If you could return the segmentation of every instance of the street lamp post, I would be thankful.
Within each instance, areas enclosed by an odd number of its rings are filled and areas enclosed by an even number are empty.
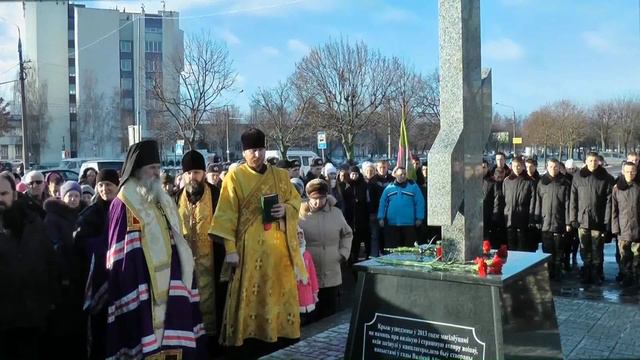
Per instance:
[[[515,138],[516,128],[516,124],[515,109],[513,106],[496,102],[495,104],[500,106],[507,107],[512,109],[513,119],[512,117],[513,124],[513,128],[512,143],[512,150],[515,157],[516,154],[516,146],[514,141],[513,140]]]

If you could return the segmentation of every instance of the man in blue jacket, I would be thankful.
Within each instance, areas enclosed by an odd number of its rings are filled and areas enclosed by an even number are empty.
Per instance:
[[[393,172],[396,181],[388,185],[383,191],[379,205],[377,218],[380,226],[384,228],[385,244],[385,248],[393,248],[403,246],[412,246],[418,240],[416,228],[422,224],[425,214],[425,202],[421,191],[418,185],[414,182],[407,179],[407,173],[405,168],[401,167],[396,167]]]

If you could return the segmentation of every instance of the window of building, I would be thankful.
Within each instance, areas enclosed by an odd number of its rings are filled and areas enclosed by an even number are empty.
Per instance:
[[[75,30],[72,29],[68,30],[68,40],[74,40],[74,31]]]
[[[76,88],[75,84],[69,84],[69,94],[71,95],[75,95],[76,93]]]
[[[160,33],[162,32],[162,28],[156,27],[146,27],[145,30],[145,32],[152,33]]]
[[[122,71],[131,71],[132,69],[132,60],[130,59],[121,59],[120,62],[120,67]]]
[[[133,99],[129,98],[124,98],[122,102],[122,108],[126,110],[133,110]]]
[[[8,154],[8,145],[1,145],[0,148],[0,158],[4,160],[4,159],[8,159],[9,155]]]
[[[13,156],[17,159],[21,159],[22,157],[22,144],[15,144],[14,146],[14,150],[15,156]]]
[[[75,77],[76,73],[75,75],[75,66],[69,66],[69,76],[71,77]]]
[[[159,53],[162,52],[162,42],[160,41],[145,41],[145,52]]]
[[[145,71],[148,72],[159,72],[161,69],[161,64],[160,60],[148,59],[146,59],[145,64]]]
[[[121,89],[124,90],[132,90],[133,87],[133,83],[132,78],[121,78]]]
[[[77,108],[75,104],[71,104],[70,107],[69,113],[70,112],[72,114],[76,114],[77,112]]]
[[[127,53],[132,51],[132,43],[131,41],[127,41],[121,40],[120,43],[120,51],[123,52],[127,52]]]

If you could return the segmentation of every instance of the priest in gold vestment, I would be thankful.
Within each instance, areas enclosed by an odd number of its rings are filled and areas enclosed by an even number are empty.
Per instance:
[[[229,284],[222,325],[220,341],[224,346],[241,346],[247,338],[273,344],[280,339],[296,339],[300,337],[300,323],[297,287],[297,280],[307,281],[307,275],[299,248],[296,231],[301,198],[289,181],[288,172],[265,163],[265,134],[253,127],[242,134],[243,155],[246,162],[228,173],[223,181],[220,197],[210,233],[224,240],[226,253],[225,264],[229,270]],[[277,195],[277,204],[269,207],[265,199]]]

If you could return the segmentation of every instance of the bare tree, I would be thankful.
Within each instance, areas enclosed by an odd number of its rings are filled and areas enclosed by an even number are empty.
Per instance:
[[[120,95],[117,87],[110,95],[97,91],[96,77],[88,73],[82,77],[82,91],[81,96],[78,100],[78,152],[79,156],[113,156],[116,152],[116,147],[120,142],[119,136],[123,136],[120,127]]]
[[[5,102],[4,98],[0,97],[0,136],[4,134],[10,130],[9,120],[10,118],[10,113],[8,109],[9,105],[7,102]]]
[[[635,136],[640,125],[640,101],[634,99],[630,97],[620,97],[614,101],[614,114],[615,122],[625,153],[629,151],[631,141]]]
[[[225,92],[231,89],[236,79],[236,74],[232,68],[232,62],[226,44],[214,41],[209,33],[203,32],[188,37],[184,45],[184,58],[174,57],[168,67],[174,73],[167,76],[177,76],[179,80],[179,91],[169,87],[157,78],[152,87],[153,94],[162,105],[163,111],[169,114],[176,124],[179,133],[192,150],[194,147],[198,128],[207,114],[216,108],[218,102]]]
[[[353,45],[342,39],[328,42],[324,45],[313,49],[297,64],[294,76],[296,82],[304,92],[304,96],[309,98],[317,109],[313,116],[315,121],[321,121],[326,129],[340,138],[347,159],[352,160],[357,136],[367,129],[375,125],[376,116],[392,90],[395,73],[392,69],[393,62],[383,56],[379,52],[370,50],[362,41]]]
[[[293,81],[289,80],[285,82],[280,82],[277,86],[267,89],[259,89],[253,96],[252,102],[256,109],[256,124],[264,130],[269,138],[277,147],[280,152],[282,157],[286,158],[288,149],[293,146],[300,145],[302,138],[309,132],[308,123],[306,116],[310,101]]]
[[[238,120],[242,117],[239,109],[235,106],[225,106],[225,107],[217,109],[209,113],[206,118],[202,121],[200,128],[200,132],[208,145],[210,150],[223,157],[226,152],[227,134],[227,126],[230,139],[238,139]],[[229,140],[230,153],[234,148],[234,141]]]
[[[554,145],[554,137],[557,130],[555,122],[554,114],[551,108],[547,105],[531,113],[524,123],[522,131],[525,143],[532,145],[539,145],[543,146],[543,153],[546,157],[548,145]]]
[[[585,136],[587,127],[586,116],[584,111],[574,103],[568,100],[560,100],[550,105],[555,125],[556,142],[560,148],[560,157],[562,157],[562,150],[565,145],[567,147],[568,157],[571,159],[575,145],[579,143]]]
[[[36,82],[36,68],[28,68],[25,83],[25,93],[27,101],[27,113],[25,117],[26,138],[27,140],[26,149],[29,153],[29,162],[34,163],[40,163],[40,159],[41,149],[46,149],[46,145],[48,140],[47,134],[49,126],[49,122],[47,118],[48,110],[48,96],[47,98],[48,85],[46,81]],[[16,108],[21,108],[21,104],[20,89],[18,83],[14,88],[14,96]]]
[[[616,121],[616,104],[612,101],[602,101],[593,106],[590,112],[591,123],[595,128],[598,134],[601,148],[603,151],[607,149],[607,144],[609,140]]]

